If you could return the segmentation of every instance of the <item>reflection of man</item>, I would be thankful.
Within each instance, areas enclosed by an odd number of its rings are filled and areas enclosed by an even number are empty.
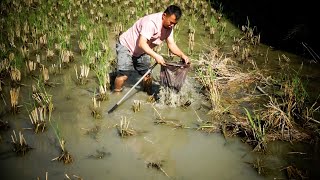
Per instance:
[[[160,44],[165,40],[170,51],[174,54],[180,57],[185,63],[189,63],[189,59],[178,47],[174,41],[173,36],[173,29],[175,25],[178,21],[182,14],[181,9],[177,6],[171,5],[163,12],[148,15],[141,18],[130,28],[120,36],[119,41],[116,45],[117,57],[117,76],[115,80],[115,85],[114,92],[121,92],[124,83],[128,78],[129,74],[128,72],[134,68],[140,75],[144,75],[147,71],[150,65],[150,56],[154,58],[157,63],[165,67],[165,62],[164,58],[153,50],[154,47]],[[150,73],[143,80],[143,87],[145,92],[146,90],[148,94],[151,94],[151,87],[152,81]]]

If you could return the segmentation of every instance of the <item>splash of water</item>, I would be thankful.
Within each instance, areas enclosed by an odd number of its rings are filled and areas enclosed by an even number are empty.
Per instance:
[[[183,86],[179,92],[178,92],[174,89],[173,89],[166,87],[160,87],[159,95],[158,93],[159,99],[157,105],[160,106],[179,107],[184,106],[189,103],[192,103],[195,99],[197,95],[197,94],[194,87],[187,78]]]

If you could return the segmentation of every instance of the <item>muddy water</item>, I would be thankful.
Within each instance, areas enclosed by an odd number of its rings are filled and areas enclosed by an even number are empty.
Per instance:
[[[61,135],[66,141],[66,148],[75,160],[72,164],[65,165],[61,162],[51,160],[60,155],[60,150],[56,136],[49,124],[48,131],[35,135],[32,130],[23,129],[30,128],[31,124],[23,107],[21,113],[15,116],[10,115],[2,118],[11,122],[11,129],[23,132],[27,142],[33,149],[22,157],[16,157],[11,150],[11,145],[9,141],[11,132],[2,135],[3,142],[0,147],[1,179],[35,179],[39,177],[44,180],[47,171],[49,179],[64,179],[66,175],[73,179],[77,176],[88,179],[189,179],[262,179],[248,162],[252,162],[253,158],[250,148],[236,138],[224,139],[219,133],[213,134],[208,134],[190,129],[176,129],[170,126],[153,124],[157,116],[151,103],[147,102],[147,95],[137,87],[127,99],[111,114],[106,113],[137,80],[133,78],[126,85],[125,91],[118,95],[110,93],[110,100],[101,103],[103,117],[95,120],[91,115],[91,101],[96,83],[94,75],[90,76],[88,84],[81,86],[75,84],[75,74],[73,68],[63,70],[63,75],[52,76],[50,80],[60,84],[53,88],[47,87],[47,92],[53,95],[53,101],[55,108],[52,119],[53,123],[58,125]],[[194,127],[199,120],[208,120],[207,110],[208,104],[204,98],[197,92],[193,78],[189,76],[183,90],[193,103],[185,109],[180,107],[172,107],[159,103],[154,105],[161,116],[189,127]],[[123,139],[118,136],[115,125],[120,123],[121,117],[126,117],[130,122],[130,127],[138,131],[139,135]],[[140,100],[142,104],[139,112],[134,113],[131,108],[134,100]],[[153,168],[147,168],[148,162],[161,162],[163,171]],[[88,130],[98,126],[98,132],[87,135]],[[159,67],[153,73],[157,80]],[[154,90],[160,87],[154,82]]]

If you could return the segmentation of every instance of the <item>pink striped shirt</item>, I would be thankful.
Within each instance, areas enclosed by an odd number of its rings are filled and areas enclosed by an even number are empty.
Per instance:
[[[145,37],[148,41],[148,45],[149,45],[151,49],[160,44],[170,36],[173,36],[173,30],[164,28],[162,24],[162,16],[163,12],[159,12],[161,13],[156,13],[145,16],[141,18],[131,27],[125,32],[120,36],[119,40],[122,45],[128,48],[131,54],[132,55],[137,57],[145,53],[142,49],[138,47],[138,41],[139,35],[141,35]]]

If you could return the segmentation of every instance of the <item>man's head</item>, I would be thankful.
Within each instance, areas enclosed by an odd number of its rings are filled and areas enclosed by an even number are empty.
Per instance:
[[[163,23],[163,27],[166,28],[173,28],[176,23],[177,25],[177,23],[180,18],[182,14],[182,12],[180,8],[178,6],[174,5],[170,5],[164,12],[162,17]]]

